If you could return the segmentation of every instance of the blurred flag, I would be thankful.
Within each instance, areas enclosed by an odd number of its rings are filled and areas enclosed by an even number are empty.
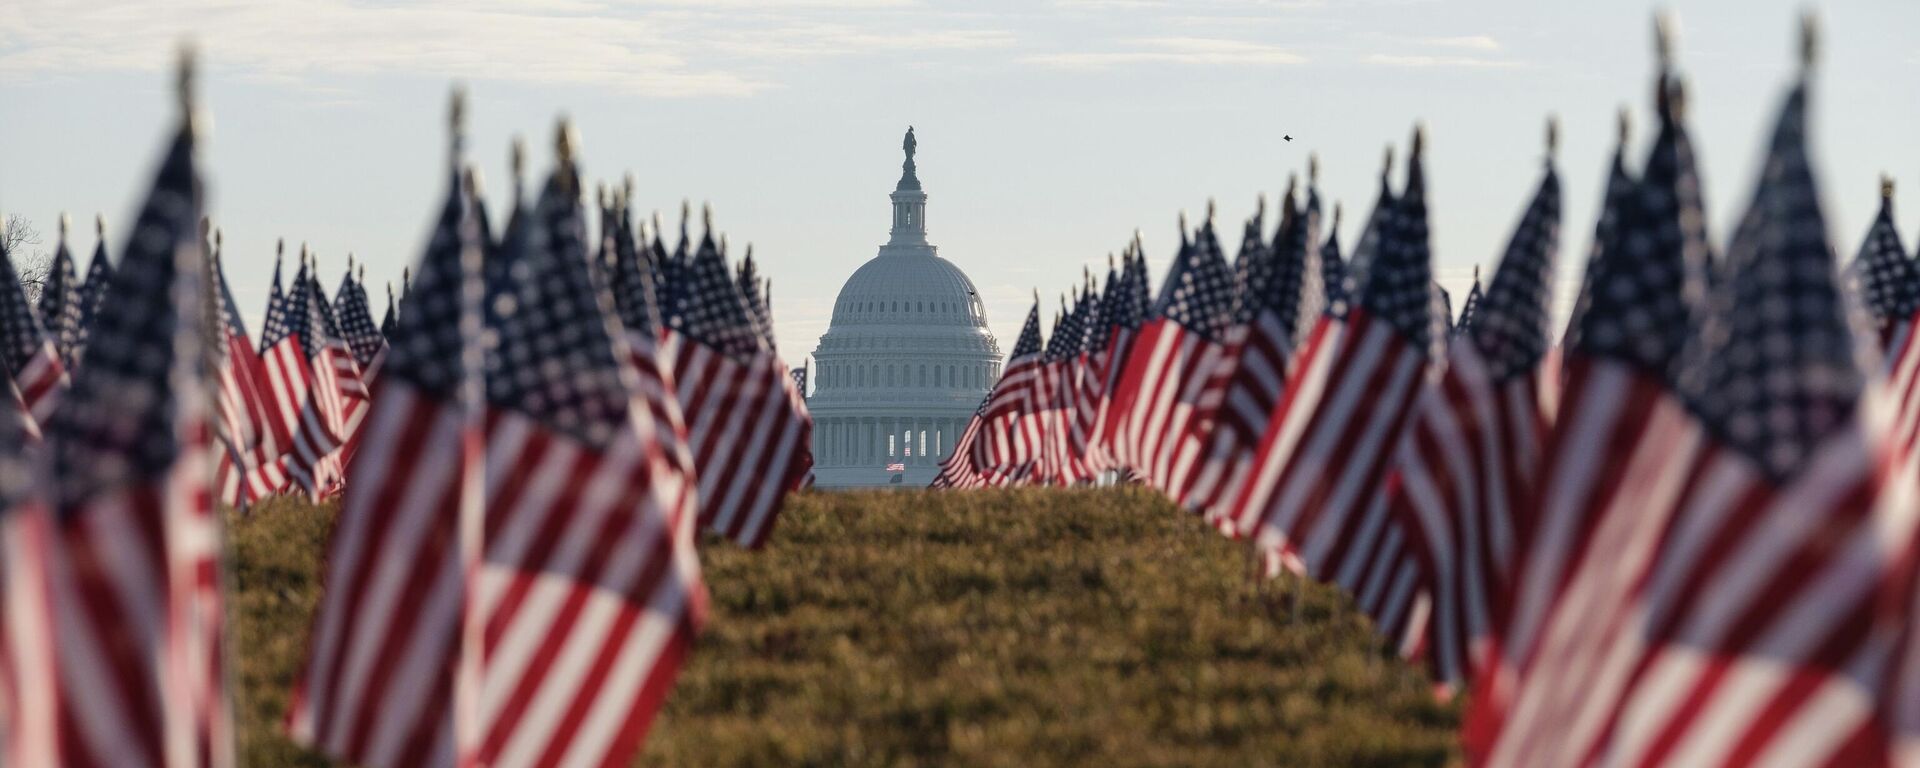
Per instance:
[[[557,168],[486,267],[486,543],[472,608],[485,623],[477,744],[467,759],[482,765],[623,765],[632,762],[704,617],[705,593],[692,540],[694,521],[674,515],[683,479],[666,463],[647,404],[635,393],[628,349],[620,340],[610,304],[589,273],[584,211],[568,126],[559,129]]]
[[[288,708],[287,727],[294,739],[335,757],[373,768],[456,765],[458,745],[472,748],[476,741],[480,621],[467,611],[481,543],[484,483],[480,385],[480,268],[484,243],[459,166],[462,141],[460,96],[455,95],[453,143],[446,199],[419,263],[418,298],[390,338],[391,349],[364,432],[365,448],[347,466],[349,479],[325,561],[327,587],[313,621],[308,654]]]
[[[1884,348],[1892,351],[1910,329],[1909,321],[1920,307],[1920,271],[1904,249],[1893,214],[1893,181],[1889,178],[1882,178],[1879,210],[1855,258],[1845,272],[1845,279],[1874,321]]]
[[[1887,685],[1900,618],[1889,598],[1905,594],[1914,579],[1915,487],[1911,466],[1892,479],[1883,474],[1884,413],[1860,363],[1805,148],[1806,70],[1780,113],[1752,204],[1739,222],[1699,331],[1687,344],[1679,383],[1694,417],[1677,430],[1644,485],[1630,481],[1636,529],[1627,545],[1595,550],[1607,568],[1576,571],[1542,634],[1547,644],[1533,665],[1520,671],[1506,722],[1487,752],[1490,765],[1840,765],[1889,765],[1886,713],[1878,708]],[[1591,603],[1581,598],[1620,579],[1629,587],[1614,601]]]
[[[1519,528],[1535,502],[1536,474],[1550,419],[1539,394],[1544,381],[1554,375],[1542,370],[1548,346],[1553,270],[1558,247],[1561,210],[1559,182],[1550,158],[1555,140],[1550,126],[1548,168],[1512,236],[1483,299],[1477,276],[1441,380],[1420,395],[1413,422],[1395,455],[1391,517],[1423,564],[1432,607],[1427,643],[1440,681],[1454,687],[1470,679],[1490,646],[1495,623],[1493,606],[1510,589]]]
[[[771,531],[786,493],[796,488],[811,465],[811,420],[788,372],[758,326],[759,313],[728,274],[725,258],[716,244],[709,214],[707,231],[691,260],[669,271],[667,327],[673,331],[674,377],[699,484],[698,496],[703,526],[744,546],[757,547]]]
[[[211,390],[203,345],[209,327],[205,256],[199,234],[200,197],[190,116],[182,117],[97,316],[72,389],[46,424],[60,539],[50,581],[57,620],[63,761],[70,765],[233,765],[232,730],[225,690],[220,522],[212,507],[213,436],[206,405]]]
[[[68,246],[69,218],[62,213],[59,223],[59,239],[40,294],[37,309],[47,335],[54,344],[63,366],[71,370],[75,362],[74,353],[82,309],[79,299],[79,284],[74,261]]]
[[[53,616],[48,585],[48,559],[52,545],[51,514],[42,495],[38,433],[23,406],[0,401],[0,763],[22,766],[59,765],[59,699]],[[0,369],[0,389],[9,400],[15,390],[7,373]]]
[[[1561,402],[1545,452],[1533,514],[1519,526],[1514,587],[1500,612],[1498,646],[1491,654],[1487,675],[1475,682],[1473,708],[1465,738],[1474,750],[1498,730],[1513,702],[1515,677],[1545,654],[1576,647],[1575,632],[1586,616],[1621,615],[1632,586],[1634,569],[1644,567],[1659,520],[1651,518],[1639,493],[1665,470],[1669,450],[1691,419],[1675,393],[1676,360],[1700,315],[1708,251],[1692,144],[1683,122],[1681,81],[1663,55],[1655,85],[1659,130],[1637,184],[1616,173],[1608,184],[1614,210],[1602,210],[1572,326],[1566,334]],[[1572,595],[1567,590],[1581,572],[1580,581],[1595,591]],[[1611,194],[1620,184],[1631,187],[1616,199]]]
[[[78,307],[72,351],[74,365],[82,355],[93,317],[97,314],[107,286],[111,281],[113,269],[107,257],[105,225],[103,217],[95,216],[97,244],[84,279],[77,288],[75,300]]]
[[[0,244],[0,361],[5,364],[30,413],[37,422],[43,424],[52,413],[68,383],[67,374],[53,342],[44,331],[37,313],[27,299],[9,253]]]
[[[974,470],[985,484],[995,486],[1011,484],[1030,475],[1042,449],[1043,436],[1036,410],[1034,391],[1043,358],[1037,295],[1000,378],[989,393],[982,412],[975,418],[981,421],[980,434],[974,438],[977,442]]]
[[[905,464],[897,462],[888,464],[885,471],[892,472],[905,472]]]

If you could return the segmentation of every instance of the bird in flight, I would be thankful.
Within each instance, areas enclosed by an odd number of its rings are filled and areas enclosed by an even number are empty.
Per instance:
[[[1293,138],[1289,135],[1283,135],[1283,139],[1286,141],[1290,142]]]

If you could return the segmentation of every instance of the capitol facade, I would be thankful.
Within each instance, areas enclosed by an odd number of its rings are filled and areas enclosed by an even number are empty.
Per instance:
[[[891,195],[892,223],[889,241],[847,280],[836,299],[830,326],[814,352],[813,390],[806,403],[812,415],[815,482],[819,488],[926,486],[1000,373],[1001,354],[972,281],[927,241],[926,195],[916,174],[916,140],[910,127],[903,142],[905,157],[901,178]]]

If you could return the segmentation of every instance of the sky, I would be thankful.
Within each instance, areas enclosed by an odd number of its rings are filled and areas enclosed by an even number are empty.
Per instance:
[[[1171,260],[1180,212],[1199,218],[1212,200],[1230,251],[1259,194],[1274,199],[1317,152],[1323,198],[1345,203],[1342,241],[1350,246],[1374,197],[1383,148],[1404,147],[1416,121],[1429,129],[1427,176],[1437,276],[1459,303],[1475,264],[1492,268],[1544,167],[1544,121],[1557,114],[1563,139],[1555,160],[1566,196],[1560,262],[1563,294],[1582,268],[1621,107],[1632,111],[1635,162],[1651,139],[1652,4],[1506,0],[662,0],[386,0],[11,0],[0,18],[0,210],[29,217],[51,240],[59,212],[74,214],[76,253],[92,252],[91,217],[104,213],[116,252],[175,118],[172,53],[187,38],[200,49],[209,211],[225,234],[224,262],[237,299],[258,328],[278,237],[313,247],[329,289],[338,283],[349,252],[366,265],[378,314],[380,288],[418,257],[444,191],[446,94],[457,81],[471,91],[470,153],[496,206],[507,190],[511,138],[527,137],[532,174],[547,170],[556,119],[571,116],[589,181],[636,177],[635,208],[675,218],[683,200],[709,205],[734,248],[749,242],[773,286],[776,335],[784,359],[798,366],[826,329],[839,285],[886,240],[903,130],[915,125],[931,240],[976,282],[1003,350],[1010,348],[1036,288],[1052,301],[1139,230],[1156,271]],[[1880,173],[1920,191],[1918,1],[1701,0],[1671,3],[1713,238],[1720,245],[1750,196],[1766,132],[1796,68],[1798,16],[1811,7],[1823,23],[1812,132],[1831,238],[1849,260],[1877,208]],[[1911,244],[1918,213],[1900,218]]]

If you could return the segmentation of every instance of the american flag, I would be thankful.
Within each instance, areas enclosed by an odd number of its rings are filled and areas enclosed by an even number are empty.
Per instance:
[[[1068,415],[1068,443],[1085,479],[1092,480],[1104,470],[1103,452],[1093,442],[1100,400],[1104,386],[1106,346],[1112,330],[1107,316],[1115,300],[1117,278],[1110,254],[1108,275],[1104,291],[1099,290],[1091,276],[1087,276],[1086,295],[1087,310],[1081,324],[1082,337],[1077,341],[1080,351],[1070,370],[1071,401],[1074,406]]]
[[[38,483],[38,434],[22,405],[0,401],[0,763],[23,766],[60,764],[58,718],[60,708],[52,608],[49,597],[47,562],[52,544],[51,516]],[[15,389],[5,371],[0,369],[0,388],[10,400]]]
[[[97,243],[84,280],[77,289],[76,302],[79,307],[72,350],[73,362],[77,362],[83,351],[92,319],[97,313],[107,285],[111,282],[113,268],[107,256],[104,217],[95,216]]]
[[[809,370],[804,362],[802,367],[792,369],[788,372],[792,379],[796,391],[804,398],[807,393]]]
[[[344,413],[350,423],[357,423],[354,412],[359,406],[364,405],[369,393],[367,380],[348,343],[340,316],[318,279],[318,258],[312,262],[309,278],[311,282],[309,302],[317,311],[325,332],[324,337],[334,352],[333,358],[337,382],[343,399]]]
[[[387,304],[385,312],[381,321],[379,331],[382,337],[390,343],[392,338],[398,331],[397,303],[393,294],[391,283],[387,284]]]
[[[646,404],[638,397],[609,298],[597,289],[588,271],[585,220],[567,125],[561,125],[557,168],[519,226],[486,266],[486,494],[485,549],[472,609],[485,623],[477,749],[468,757],[482,765],[613,765],[632,761],[703,619],[705,594],[692,541],[694,520],[672,515],[684,491],[664,458]]]
[[[1477,319],[1484,298],[1478,265],[1474,265],[1471,287],[1463,301],[1462,308],[1457,320],[1450,330],[1450,335],[1457,335],[1467,332]]]
[[[1890,350],[1909,331],[1908,322],[1920,307],[1920,271],[1905,251],[1893,213],[1893,181],[1889,178],[1882,178],[1879,210],[1855,258],[1844,274],[1850,286],[1874,321],[1883,345]]]
[[[347,354],[343,346],[327,336],[327,324],[321,312],[316,282],[309,276],[305,258],[284,299],[285,337],[264,352],[269,384],[284,415],[289,409],[295,414],[289,432],[292,437],[286,459],[286,471],[290,478],[315,499],[336,485],[338,468],[332,460],[346,439],[341,388],[338,379],[336,356]]]
[[[1224,356],[1234,309],[1233,277],[1221,251],[1209,216],[1190,241],[1182,221],[1182,243],[1152,311],[1152,318],[1143,324],[1116,384],[1111,415],[1113,425],[1110,438],[1116,460],[1147,480],[1148,484],[1175,499],[1184,499],[1202,454],[1200,439],[1207,434],[1225,391],[1225,380],[1214,375]]]
[[[664,334],[660,311],[660,270],[653,251],[642,244],[631,227],[628,204],[632,191],[624,187],[613,207],[602,212],[603,249],[612,251],[611,285],[616,312],[624,329],[624,339],[636,377],[637,391],[654,419],[655,435],[672,470],[678,474],[677,485],[686,491],[675,507],[677,516],[698,517],[698,478],[687,436],[686,420],[678,402],[673,368],[672,339]]]
[[[987,466],[984,450],[986,445],[981,438],[982,417],[991,398],[991,393],[980,405],[955,440],[950,454],[942,463],[939,472],[930,484],[931,488],[972,488],[984,486],[987,478],[983,471]]]
[[[688,438],[699,483],[700,518],[706,527],[746,547],[758,547],[770,532],[787,492],[796,488],[812,464],[810,447],[811,420],[787,370],[756,324],[757,312],[733,281],[709,227],[695,256],[670,272],[668,291],[671,298],[665,324],[672,330],[676,395],[687,422]]]
[[[905,464],[898,462],[887,464],[885,471],[892,472],[905,472]]]
[[[375,324],[363,283],[350,271],[337,290],[334,303],[341,335],[351,351],[353,358],[370,386],[375,376],[376,362],[387,347],[385,339]],[[364,264],[358,276],[364,278]]]
[[[1086,301],[1078,295],[1070,310],[1062,296],[1062,309],[1046,344],[1041,367],[1036,382],[1036,407],[1044,435],[1042,457],[1035,480],[1043,484],[1067,486],[1090,477],[1082,459],[1083,450],[1073,444],[1071,422],[1079,411],[1075,400],[1078,390],[1074,377],[1079,364],[1084,331]]]
[[[219,457],[214,486],[221,500],[230,506],[243,507],[283,490],[288,482],[280,458],[292,443],[268,382],[265,364],[254,350],[224,274],[223,263],[217,250],[210,264],[219,332],[212,340],[217,358],[214,414],[225,449]]]
[[[5,364],[35,422],[43,424],[52,413],[68,383],[67,374],[53,342],[44,331],[37,313],[27,299],[9,253],[0,244],[0,362]]]
[[[1610,517],[1588,544],[1607,566],[1575,573],[1543,632],[1544,652],[1519,675],[1516,696],[1486,762],[1492,765],[1614,764],[1619,765],[1889,765],[1886,713],[1875,707],[1887,686],[1900,615],[1887,604],[1912,586],[1916,529],[1912,468],[1893,479],[1880,474],[1882,417],[1859,360],[1804,143],[1807,85],[1803,75],[1782,110],[1753,202],[1737,227],[1699,332],[1684,348],[1680,385],[1694,417],[1677,430],[1644,484],[1623,483],[1637,519],[1626,540],[1603,539]],[[1629,588],[1592,603],[1582,597],[1619,579]]]
[[[376,768],[455,765],[460,748],[476,744],[480,621],[466,610],[479,553],[485,488],[480,395],[480,270],[485,241],[458,168],[460,144],[456,119],[454,161],[445,204],[421,259],[419,292],[390,339],[392,346],[365,429],[366,447],[346,467],[350,478],[325,561],[327,589],[313,622],[308,656],[288,710],[288,731],[296,740],[344,760]]]
[[[1390,145],[1384,152],[1375,204],[1355,244],[1353,252],[1345,265],[1345,277],[1342,283],[1342,293],[1351,301],[1357,299],[1366,281],[1372,263],[1381,246],[1381,242],[1388,219],[1394,213],[1395,197],[1390,186],[1390,178],[1393,166],[1393,150]]]
[[[1149,279],[1137,234],[1123,256],[1123,265],[1117,286],[1110,280],[1106,308],[1102,311],[1106,326],[1091,362],[1091,370],[1099,379],[1097,403],[1088,442],[1088,461],[1090,471],[1103,472],[1125,469],[1115,457],[1114,445],[1116,412],[1114,398],[1119,381],[1151,307]]]
[[[73,387],[47,423],[59,541],[50,579],[59,657],[63,761],[73,765],[232,765],[232,720],[225,695],[219,521],[212,504],[213,437],[207,406],[210,389],[202,347],[208,325],[204,254],[198,231],[200,200],[192,127],[183,122],[159,170],[99,313]]]
[[[1366,537],[1377,514],[1366,514],[1368,501],[1385,482],[1389,456],[1408,420],[1413,401],[1429,369],[1429,342],[1432,334],[1430,261],[1424,188],[1421,132],[1415,132],[1405,188],[1386,216],[1378,217],[1379,245],[1356,302],[1345,319],[1323,315],[1295,366],[1293,383],[1269,417],[1250,475],[1239,497],[1223,514],[1238,535],[1257,535],[1259,548],[1320,579],[1347,583],[1378,555],[1379,539]]]
[[[75,362],[75,347],[82,308],[79,299],[79,283],[73,258],[67,244],[68,220],[64,213],[60,220],[60,236],[41,291],[37,308],[46,333],[56,346],[56,350],[64,366],[71,369]]]
[[[1009,484],[1028,476],[1039,459],[1044,437],[1036,410],[1034,391],[1037,385],[1043,350],[1040,333],[1039,303],[1037,296],[999,379],[990,392],[980,414],[974,417],[981,422],[980,434],[974,438],[978,445],[973,470],[985,485],[998,486]]]
[[[1251,467],[1254,450],[1266,428],[1267,420],[1285,387],[1297,341],[1325,309],[1323,282],[1326,276],[1320,260],[1306,255],[1318,251],[1320,223],[1317,190],[1309,189],[1307,208],[1299,209],[1292,183],[1281,201],[1281,222],[1271,248],[1261,242],[1260,220],[1250,221],[1242,249],[1256,252],[1244,277],[1243,300],[1236,309],[1235,330],[1223,363],[1226,392],[1210,435],[1204,465],[1183,503],[1219,523],[1223,504],[1233,500]]]
[[[1327,314],[1336,317],[1344,317],[1350,294],[1347,285],[1349,281],[1346,263],[1342,256],[1338,233],[1342,220],[1342,206],[1335,202],[1331,224],[1327,229],[1327,240],[1320,246],[1323,271],[1323,287],[1326,293]]]
[[[1466,734],[1469,747],[1482,750],[1511,707],[1515,678],[1549,648],[1570,648],[1571,638],[1544,634],[1554,621],[1569,629],[1577,625],[1573,613],[1618,614],[1629,590],[1630,569],[1621,567],[1629,546],[1651,546],[1644,538],[1659,526],[1624,489],[1646,484],[1665,470],[1665,449],[1691,420],[1674,391],[1675,362],[1699,315],[1708,251],[1692,145],[1678,109],[1680,80],[1664,63],[1655,83],[1659,129],[1639,181],[1615,173],[1597,230],[1572,324],[1566,336],[1559,409],[1542,458],[1540,486],[1532,515],[1520,525],[1513,589],[1500,612],[1498,646],[1490,655],[1488,674],[1475,684],[1473,713]],[[1585,584],[1607,584],[1573,602],[1564,597],[1575,576]]]
[[[1424,566],[1432,613],[1427,640],[1439,679],[1452,687],[1469,680],[1490,646],[1495,629],[1494,606],[1510,589],[1517,549],[1517,531],[1534,501],[1538,457],[1546,438],[1549,418],[1540,390],[1552,374],[1542,369],[1549,343],[1550,304],[1561,212],[1559,181],[1550,163],[1513,235],[1484,299],[1472,293],[1464,317],[1472,317],[1449,347],[1446,372],[1437,385],[1426,389],[1416,405],[1414,420],[1396,453],[1392,521],[1403,528]]]

